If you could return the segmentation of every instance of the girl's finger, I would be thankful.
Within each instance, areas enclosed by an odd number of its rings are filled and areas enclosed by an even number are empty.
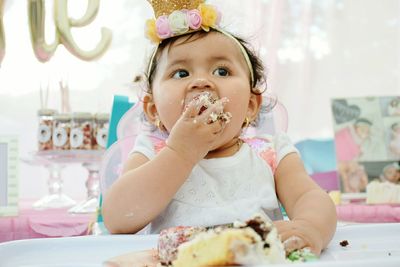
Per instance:
[[[276,227],[278,232],[281,236],[281,238],[283,238],[282,234],[283,235],[286,233],[291,235],[293,235],[289,233],[293,233],[292,228],[289,222],[287,221],[274,221],[273,223],[275,227]],[[290,237],[291,236],[287,236],[285,239],[281,239],[284,240]]]
[[[287,227],[288,223],[287,221],[279,220],[278,221],[274,221],[273,223],[274,225],[278,230],[279,233],[279,230],[285,228],[286,225]]]
[[[218,134],[222,132],[224,130],[225,126],[225,122],[224,122],[220,120],[216,120],[216,121],[209,123],[209,124],[211,128],[211,132],[214,134]]]
[[[218,114],[219,114],[223,111],[223,107],[221,103],[217,103],[216,101],[216,103],[212,105],[206,110],[198,116],[198,120],[200,121],[208,124],[217,121]]]
[[[293,251],[296,250],[306,247],[306,245],[305,241],[301,238],[297,236],[291,236],[283,242],[284,248],[286,252],[286,254],[288,254]]]
[[[199,112],[199,108],[196,103],[196,101],[192,101],[194,100],[190,101],[188,105],[186,106],[184,111],[183,112],[182,116],[185,118],[190,118],[192,119],[197,116],[198,112]]]

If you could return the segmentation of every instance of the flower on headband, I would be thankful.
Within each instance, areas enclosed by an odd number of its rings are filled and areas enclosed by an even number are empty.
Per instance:
[[[157,18],[156,23],[157,34],[161,39],[165,39],[172,36],[172,32],[170,28],[168,16],[164,15]]]
[[[190,9],[187,13],[188,20],[189,26],[192,29],[196,30],[200,28],[202,23],[202,18],[199,10],[195,9],[191,10]]]
[[[201,28],[206,31],[209,31],[210,27],[215,27],[220,23],[221,15],[217,8],[211,5],[204,4],[200,4],[197,9],[185,9],[175,10],[168,15],[161,15],[156,19],[148,20],[146,23],[146,37],[156,44],[160,43],[163,40],[174,36],[178,36],[188,32],[198,30]]]
[[[217,10],[214,6],[205,4],[201,4],[199,5],[199,9],[202,19],[202,25],[204,30],[208,31],[209,29],[209,27],[213,27],[216,26],[219,21],[219,17],[220,17]]]
[[[153,42],[155,43],[159,43],[161,41],[157,34],[156,26],[156,22],[155,19],[150,19],[146,21],[146,29],[145,36]]]
[[[188,31],[189,29],[189,24],[187,18],[187,13],[183,11],[176,10],[170,14],[168,18],[170,29],[174,35],[179,35],[184,33]]]

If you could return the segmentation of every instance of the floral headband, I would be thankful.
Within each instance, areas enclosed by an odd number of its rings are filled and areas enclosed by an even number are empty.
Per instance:
[[[234,37],[229,33],[221,29],[219,26],[222,16],[218,9],[214,6],[205,4],[205,0],[147,0],[152,5],[156,18],[150,19],[146,21],[146,25],[145,36],[157,46],[151,58],[147,73],[148,75],[150,72],[152,67],[152,63],[157,52],[158,45],[164,40],[173,37],[201,30],[208,32],[211,28],[216,30],[230,38],[236,43],[237,43],[245,59],[250,71],[251,84],[254,85],[254,71],[249,57],[243,45]]]

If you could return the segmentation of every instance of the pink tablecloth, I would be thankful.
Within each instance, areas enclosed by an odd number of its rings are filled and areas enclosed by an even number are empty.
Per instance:
[[[400,222],[400,205],[371,205],[356,203],[352,203],[348,204],[340,205],[336,207],[339,221],[344,221],[364,223],[373,223],[396,222]]]
[[[52,237],[60,237],[86,235],[88,228],[90,222],[94,221],[94,214],[72,214],[68,213],[66,208],[58,209],[36,210],[32,208],[32,203],[28,201],[20,201],[19,216],[15,217],[4,217],[0,218],[0,242],[22,239]]]

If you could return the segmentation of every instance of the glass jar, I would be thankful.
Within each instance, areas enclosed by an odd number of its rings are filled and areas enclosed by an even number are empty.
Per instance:
[[[70,141],[71,149],[92,150],[92,135],[93,119],[93,115],[89,113],[81,112],[73,113],[72,118],[71,130]]]
[[[106,148],[108,136],[109,122],[109,114],[105,113],[99,113],[95,115],[94,125],[93,130],[94,128],[92,142],[93,149],[97,150],[101,150]]]
[[[71,128],[71,114],[67,114],[63,113],[65,114],[57,114],[54,116],[53,129],[53,149],[56,150],[69,150],[70,148],[70,144],[69,140]]]
[[[57,112],[56,110],[50,109],[41,109],[37,111],[38,121],[38,130],[37,134],[38,146],[38,150],[41,151],[49,150],[53,149],[52,135],[53,123],[54,116]]]

